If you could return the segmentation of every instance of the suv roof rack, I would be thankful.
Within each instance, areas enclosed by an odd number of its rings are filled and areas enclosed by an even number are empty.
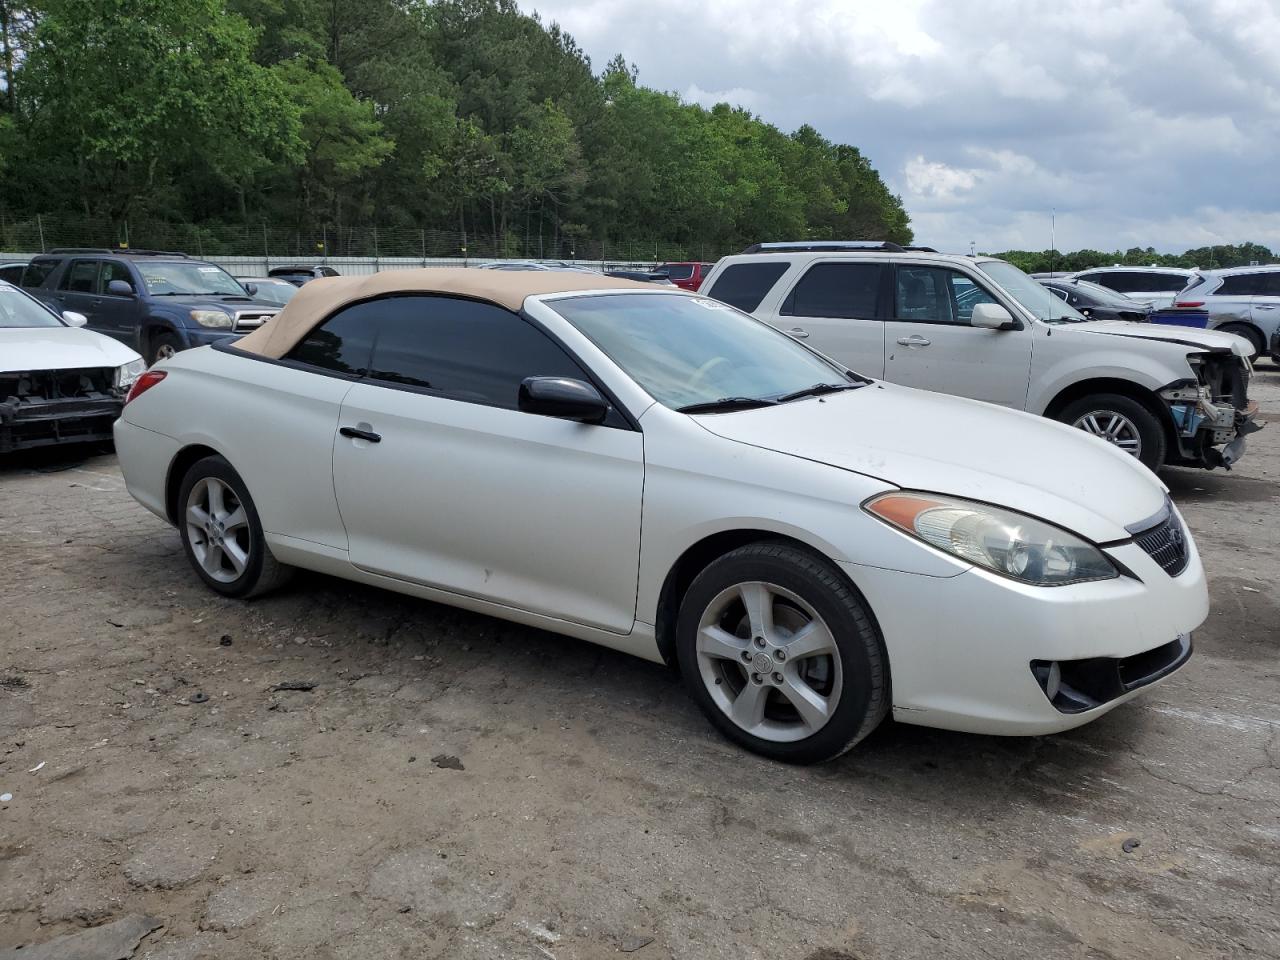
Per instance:
[[[797,252],[833,252],[850,251],[895,253],[911,251],[926,252],[937,252],[934,248],[922,246],[903,246],[890,241],[785,241],[778,242],[755,243],[743,250],[741,254]]]
[[[188,254],[181,252],[144,249],[122,248],[55,248],[48,252],[54,254],[96,254],[126,256],[155,256],[172,257],[184,259],[189,259]]]

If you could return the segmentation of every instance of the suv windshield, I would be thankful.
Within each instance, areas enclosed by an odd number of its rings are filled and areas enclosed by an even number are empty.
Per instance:
[[[821,386],[849,387],[862,382],[770,326],[715,300],[677,294],[603,294],[562,299],[547,304],[584,334],[657,401],[673,410],[705,404],[723,404],[725,408],[768,403]]]
[[[136,263],[149,293],[156,296],[173,295],[231,295],[246,297],[247,293],[237,281],[221,268],[211,264],[197,262],[148,262]]]
[[[0,282],[0,328],[60,327],[65,325],[60,319],[37,301],[7,283]]]
[[[980,261],[977,266],[997,283],[1022,306],[1044,322],[1058,323],[1090,322],[1088,318],[1068,305],[1044,286],[1011,264],[1002,260]]]

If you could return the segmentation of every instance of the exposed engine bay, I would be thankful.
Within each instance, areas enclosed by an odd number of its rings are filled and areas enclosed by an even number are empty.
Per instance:
[[[124,391],[115,386],[117,370],[113,367],[75,369],[0,372],[0,453],[64,443],[101,441],[112,439],[112,425],[122,409]]]
[[[1211,468],[1221,466],[1228,469],[1245,454],[1245,436],[1262,428],[1256,420],[1257,403],[1248,399],[1248,385],[1252,372],[1249,360],[1225,350],[1199,352],[1188,356],[1188,361],[1196,374],[1196,380],[1183,380],[1171,384],[1158,393],[1168,404],[1178,443],[1179,459],[1170,461]]]

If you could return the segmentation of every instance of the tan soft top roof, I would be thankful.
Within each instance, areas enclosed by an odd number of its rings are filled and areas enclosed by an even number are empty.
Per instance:
[[[406,270],[391,270],[370,275],[318,278],[305,284],[278,315],[262,327],[235,342],[235,348],[277,359],[283,357],[319,323],[337,309],[354,302],[384,295],[400,293],[440,293],[487,301],[514,311],[520,310],[528,296],[586,290],[617,289],[653,290],[652,285],[585,272],[565,271],[510,271],[457,268],[421,268]]]

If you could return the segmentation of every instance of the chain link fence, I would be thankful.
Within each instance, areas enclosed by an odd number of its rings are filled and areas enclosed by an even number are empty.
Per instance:
[[[16,216],[0,211],[0,251],[29,255],[59,248],[124,248],[170,250],[202,258],[243,257],[272,262],[303,258],[367,258],[405,261],[454,259],[465,262],[490,259],[534,259],[636,264],[693,260],[712,261],[734,251],[700,243],[685,244],[657,239],[613,240],[559,235],[483,234],[433,229],[323,226],[317,230],[293,228],[264,219],[235,223],[172,223],[153,220],[117,220],[85,218],[63,214]]]

